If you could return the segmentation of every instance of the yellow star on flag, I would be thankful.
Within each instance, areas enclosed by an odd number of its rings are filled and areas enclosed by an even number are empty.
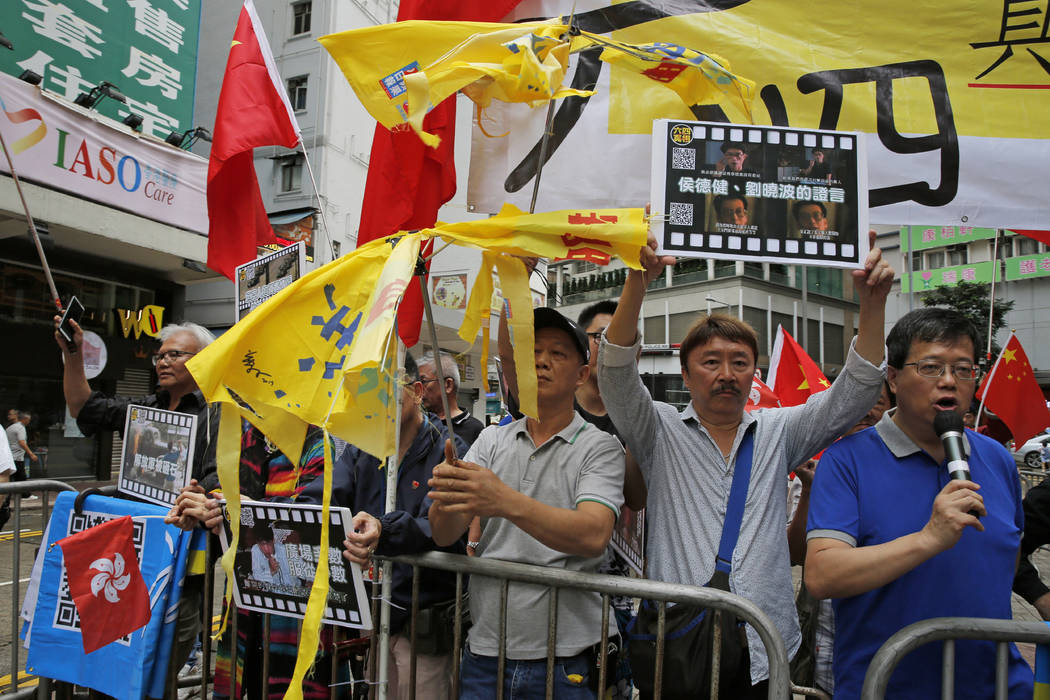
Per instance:
[[[797,390],[807,390],[810,388],[809,385],[808,378],[802,365],[803,364],[798,364],[799,368],[804,378],[802,383],[797,387]]]
[[[819,383],[825,388],[831,387],[830,386],[830,384],[826,378],[820,378]]]
[[[242,44],[242,42],[236,40],[232,40],[231,43],[231,50],[234,46]]]
[[[1016,360],[1016,349],[1006,349],[1003,353],[1003,358],[1006,363]]]

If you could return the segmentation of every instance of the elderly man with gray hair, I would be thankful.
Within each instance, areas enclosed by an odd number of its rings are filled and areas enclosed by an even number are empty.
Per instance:
[[[441,420],[445,420],[445,413],[442,394],[446,396],[451,420],[454,433],[469,446],[473,444],[484,427],[483,423],[458,406],[457,397],[460,380],[459,368],[454,358],[449,353],[440,352],[442,374],[444,378],[443,388],[437,376],[434,356],[433,352],[425,354],[418,363],[419,377],[424,386],[423,403],[426,410],[434,414]]]
[[[215,459],[220,410],[218,406],[210,406],[186,367],[187,360],[205,348],[214,338],[212,333],[200,325],[189,322],[168,325],[160,330],[161,347],[151,356],[157,375],[157,388],[153,394],[139,397],[109,396],[91,389],[85,375],[82,349],[84,332],[76,321],[70,321],[73,329],[73,341],[69,344],[56,330],[55,337],[64,359],[63,389],[68,411],[77,421],[79,429],[88,436],[101,431],[118,431],[123,435],[128,407],[133,404],[196,415],[198,419],[191,475],[195,481],[217,486]],[[168,673],[176,673],[188,656],[201,629],[201,593],[203,582],[202,572],[191,567],[185,580],[176,628],[174,662]],[[192,482],[184,491],[204,493],[201,487]]]

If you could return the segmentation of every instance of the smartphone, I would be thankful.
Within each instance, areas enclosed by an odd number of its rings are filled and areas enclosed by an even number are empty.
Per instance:
[[[75,321],[79,323],[84,311],[84,307],[79,301],[76,296],[72,296],[67,304],[60,321],[58,328],[59,332],[70,346],[73,347],[73,339],[74,331],[69,321]]]

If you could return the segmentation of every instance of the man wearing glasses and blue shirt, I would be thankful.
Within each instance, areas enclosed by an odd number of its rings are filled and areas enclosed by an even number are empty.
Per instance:
[[[808,590],[818,598],[833,598],[836,623],[834,658],[835,698],[859,698],[866,671],[876,651],[897,631],[917,621],[941,616],[1012,619],[1011,590],[1023,526],[1022,500],[1018,474],[1012,457],[1000,444],[971,430],[965,430],[965,448],[971,480],[950,480],[943,444],[932,424],[939,411],[954,411],[961,417],[971,404],[978,376],[975,357],[978,340],[975,325],[957,311],[925,307],[902,317],[887,337],[888,382],[897,399],[896,411],[888,411],[875,426],[840,440],[825,452],[816,471],[810,499],[805,577]],[[991,641],[958,640],[955,645],[954,698],[988,698],[995,694],[996,645]],[[940,697],[942,643],[929,643],[906,655],[891,676],[886,698]],[[1010,645],[1008,672],[1009,698],[1032,697],[1033,675],[1014,645]]]

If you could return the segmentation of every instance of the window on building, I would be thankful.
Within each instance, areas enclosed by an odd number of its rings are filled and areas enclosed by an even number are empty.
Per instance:
[[[302,171],[302,163],[298,156],[285,160],[280,167],[281,181],[280,192],[284,193],[301,191]]]
[[[299,35],[309,33],[311,29],[311,21],[312,1],[294,3],[292,7],[293,13],[293,35]]]
[[[968,244],[958,244],[949,246],[944,249],[945,257],[945,262],[947,266],[952,266],[965,265],[969,262],[968,257]]]
[[[1034,239],[1025,236],[1017,235],[1012,238],[1013,256],[1033,255],[1040,253],[1040,243]]]
[[[293,109],[298,112],[306,109],[307,101],[307,88],[308,76],[298,76],[287,80],[287,89],[290,102]]]

